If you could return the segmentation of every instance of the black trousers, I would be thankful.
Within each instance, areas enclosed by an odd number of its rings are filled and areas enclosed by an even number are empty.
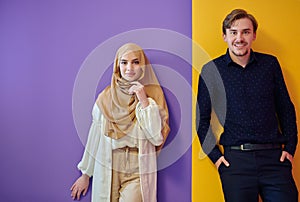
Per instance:
[[[280,158],[282,151],[281,149],[264,150],[254,151],[246,151],[232,150],[228,148],[225,148],[224,155],[226,160],[231,164],[228,168],[223,164],[220,165],[219,172],[225,199],[226,202],[257,202],[259,194],[264,202],[298,202],[298,192],[292,174],[292,165],[287,158],[284,162],[280,162]]]

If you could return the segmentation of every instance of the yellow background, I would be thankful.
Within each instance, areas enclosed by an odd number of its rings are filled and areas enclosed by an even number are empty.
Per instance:
[[[223,20],[228,13],[235,8],[242,8],[254,15],[258,22],[257,38],[253,45],[253,50],[276,55],[281,65],[286,83],[292,100],[295,106],[297,115],[297,121],[300,117],[300,36],[300,0],[288,0],[282,1],[278,0],[225,0],[213,0],[209,1],[205,0],[193,0],[192,7],[192,20],[193,38],[194,42],[201,46],[211,59],[219,56],[225,53],[227,46],[222,37],[222,33],[221,29]],[[192,201],[219,202],[224,201],[218,173],[208,158],[203,158],[200,148],[198,139],[195,137],[192,145],[193,162],[192,171]],[[207,62],[207,58],[202,59],[198,56],[202,54],[198,49],[194,48],[193,53],[193,87],[195,96],[197,92],[198,74],[203,63]],[[300,190],[300,146],[298,146],[293,164],[293,171],[298,189]],[[193,136],[196,137],[195,125],[193,125]],[[194,95],[193,104],[195,110],[195,97]],[[193,120],[195,120],[195,114],[193,114]],[[298,120],[298,131],[300,127]]]

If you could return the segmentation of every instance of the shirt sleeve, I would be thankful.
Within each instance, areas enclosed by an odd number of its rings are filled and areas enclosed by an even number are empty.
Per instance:
[[[95,103],[92,112],[92,114],[93,120],[89,130],[88,137],[85,149],[82,158],[77,167],[82,173],[87,175],[91,177],[93,175],[96,156],[99,144],[101,131],[101,118],[100,111],[97,105]]]
[[[148,106],[144,108],[142,108],[141,103],[138,103],[136,107],[136,115],[139,126],[141,127],[144,132],[146,137],[153,145],[158,146],[162,144],[163,142],[163,137],[161,133],[162,125],[161,119],[159,111],[159,107],[156,103],[152,98],[148,98],[149,102]]]
[[[286,144],[285,145],[284,150],[288,152],[292,155],[294,155],[296,149],[297,141],[298,143],[297,130],[296,117],[295,110],[294,106],[290,98],[284,79],[280,65],[277,59],[275,58],[274,62],[275,82],[275,101],[276,111],[279,123],[280,129],[286,140]]]
[[[203,152],[207,154],[211,161],[214,163],[222,156],[222,154],[217,144],[217,140],[211,128],[211,116],[212,110],[211,95],[213,95],[213,87],[212,83],[214,80],[206,69],[209,66],[204,66],[202,70],[200,77],[199,75],[198,91],[196,109],[196,120],[197,132],[198,136]]]

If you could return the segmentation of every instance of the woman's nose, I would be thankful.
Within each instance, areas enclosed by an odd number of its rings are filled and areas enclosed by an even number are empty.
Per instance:
[[[133,64],[129,62],[127,65],[127,69],[132,69],[133,68]]]

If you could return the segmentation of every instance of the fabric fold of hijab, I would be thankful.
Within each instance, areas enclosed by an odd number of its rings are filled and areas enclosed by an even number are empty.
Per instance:
[[[159,107],[162,120],[162,131],[161,131],[165,141],[170,130],[168,122],[169,122],[169,117],[168,110],[164,95],[149,61],[141,47],[132,43],[127,43],[118,49],[114,61],[113,72],[110,86],[106,87],[99,95],[96,102],[106,119],[105,134],[106,135],[114,139],[120,139],[130,132],[132,128],[136,123],[136,118],[135,111],[138,100],[136,96],[129,93],[128,91],[132,84],[121,77],[119,64],[122,56],[127,54],[133,52],[137,55],[143,72],[141,76],[138,80],[144,86],[147,96],[153,98]],[[163,144],[157,149],[157,150],[161,148]]]

